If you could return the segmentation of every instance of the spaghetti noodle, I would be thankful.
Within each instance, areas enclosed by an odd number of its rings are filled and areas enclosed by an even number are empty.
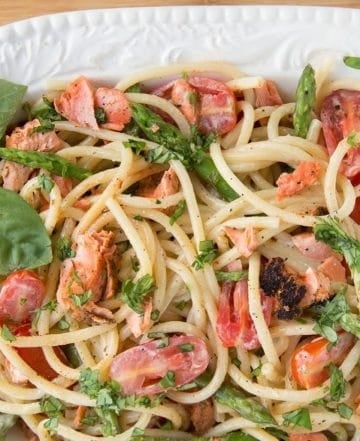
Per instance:
[[[358,193],[358,114],[352,115],[360,98],[343,98],[342,89],[358,90],[358,83],[326,81],[324,71],[315,89],[315,76],[300,79],[296,103],[283,103],[274,83],[261,77],[251,77],[222,62],[154,69],[120,81],[115,88],[96,87],[82,76],[69,83],[50,82],[42,98],[28,108],[29,123],[8,132],[1,155],[1,196],[11,212],[21,196],[33,218],[40,218],[45,230],[33,220],[38,242],[24,234],[11,245],[17,249],[27,243],[28,261],[24,264],[20,250],[16,265],[7,264],[7,251],[2,251],[0,304],[1,334],[0,412],[17,416],[40,440],[63,439],[75,441],[114,440],[222,439],[233,440],[356,440],[360,431],[359,326],[359,292],[357,272],[360,232],[354,207]],[[15,236],[25,231],[8,220]],[[32,261],[31,250],[40,258],[37,264]],[[307,118],[305,136],[299,136]],[[315,102],[306,103],[312,93]]]

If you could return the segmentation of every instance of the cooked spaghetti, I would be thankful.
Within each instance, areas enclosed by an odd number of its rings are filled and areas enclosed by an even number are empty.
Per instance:
[[[3,433],[18,419],[29,439],[87,441],[100,440],[133,441],[210,439],[274,441],[359,440],[360,427],[360,330],[359,317],[360,245],[359,212],[360,140],[359,92],[351,82],[326,82],[326,73],[306,67],[298,83],[296,102],[284,103],[275,83],[260,76],[247,76],[224,62],[159,68],[123,79],[114,87],[99,86],[82,76],[65,83],[52,81],[38,102],[23,105],[29,119],[16,127],[11,122],[26,88],[1,79],[0,92],[5,108],[0,126],[6,145],[0,149],[0,275],[1,367],[0,420]]]

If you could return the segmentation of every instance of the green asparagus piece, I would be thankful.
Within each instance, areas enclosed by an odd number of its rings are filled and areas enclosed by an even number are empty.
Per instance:
[[[34,168],[42,168],[47,170],[50,172],[60,176],[74,178],[80,180],[82,180],[92,175],[92,171],[77,166],[57,155],[56,154],[33,151],[25,151],[14,148],[8,148],[0,147],[0,158],[1,158],[28,166]]]
[[[344,64],[349,67],[356,69],[360,69],[360,57],[349,56],[345,56],[343,59]]]
[[[311,115],[316,99],[316,92],[315,71],[309,63],[305,68],[299,80],[296,92],[296,105],[293,117],[293,123],[296,135],[305,139],[311,122]]]
[[[214,163],[210,157],[203,152],[201,152],[202,160],[193,164],[193,168],[202,179],[215,187],[219,194],[221,195],[229,202],[238,198],[238,194],[234,191],[222,177],[219,173]]]
[[[256,423],[264,425],[275,425],[277,424],[275,420],[265,407],[255,400],[246,396],[243,392],[230,386],[224,385],[219,388],[215,394],[215,400],[219,403],[227,406],[239,413],[244,418]],[[198,385],[196,386],[202,387],[206,386],[210,379],[208,375],[204,374],[193,381]]]
[[[163,121],[161,117],[142,104],[132,103],[132,115],[137,124],[148,139],[161,145],[162,147],[162,157],[166,158],[165,152],[173,153],[188,169],[194,169],[199,176],[206,182],[214,186],[222,197],[228,201],[232,201],[238,197],[237,193],[229,186],[219,173],[212,159],[202,150],[198,146],[194,146],[190,140],[186,139],[178,129],[172,125]]]

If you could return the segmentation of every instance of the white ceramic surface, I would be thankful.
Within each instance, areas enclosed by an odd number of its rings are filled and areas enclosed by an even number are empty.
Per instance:
[[[38,93],[47,78],[70,78],[81,73],[96,79],[114,81],[132,72],[148,67],[180,62],[215,60],[223,60],[233,62],[246,72],[266,76],[278,80],[283,91],[291,93],[301,70],[308,61],[316,65],[326,55],[338,60],[347,54],[360,54],[360,10],[317,7],[261,6],[190,6],[184,7],[133,8],[74,12],[40,17],[7,25],[0,28],[0,77],[29,85],[30,96]],[[359,72],[343,68],[338,62],[337,73],[344,73],[348,76],[360,76]],[[7,441],[21,441],[20,434],[12,434]]]

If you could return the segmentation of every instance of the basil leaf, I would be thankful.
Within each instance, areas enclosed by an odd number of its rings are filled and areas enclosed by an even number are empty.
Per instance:
[[[331,400],[338,401],[345,395],[346,383],[341,370],[333,364],[329,364],[330,376],[330,394]]]
[[[51,241],[39,215],[35,210],[16,193],[12,191],[0,188],[0,275],[6,275],[16,270],[24,268],[31,269],[50,263],[52,259]]]
[[[26,86],[13,83],[3,79],[0,79],[0,139],[4,136],[7,127],[19,107],[24,96],[27,90]]]

